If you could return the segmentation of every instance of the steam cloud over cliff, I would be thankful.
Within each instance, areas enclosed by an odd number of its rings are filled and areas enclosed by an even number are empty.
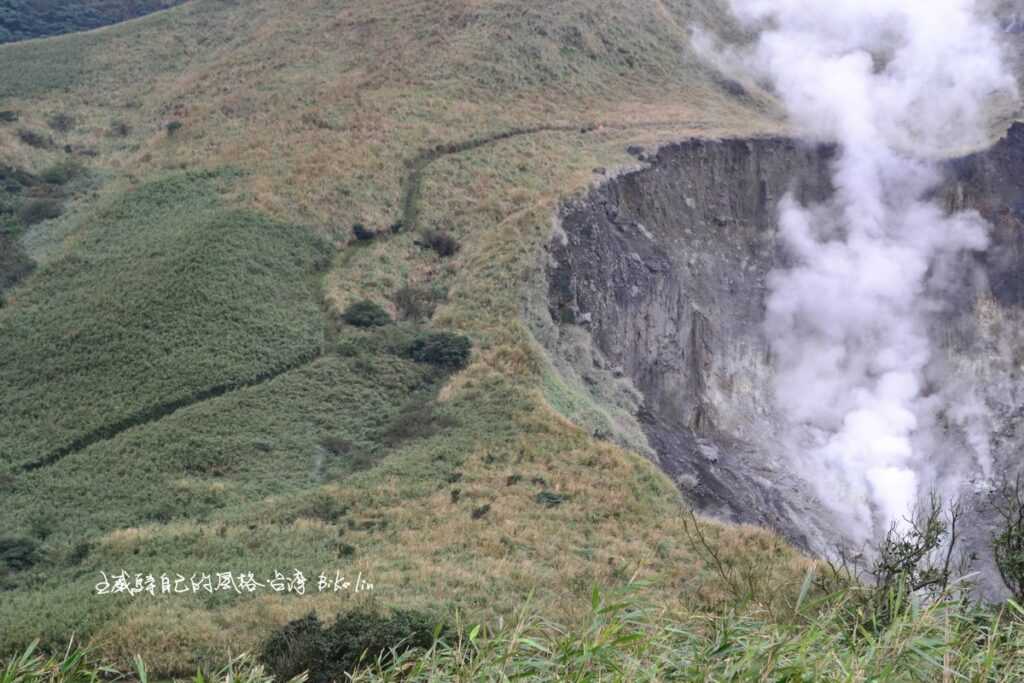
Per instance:
[[[995,92],[1015,96],[1015,85],[1001,57],[995,24],[982,16],[973,0],[731,0],[737,17],[761,31],[749,62],[780,96],[802,136],[840,146],[834,169],[835,196],[825,204],[804,207],[791,197],[782,202],[779,239],[789,264],[771,274],[766,329],[777,363],[776,399],[800,437],[804,468],[823,499],[849,520],[851,534],[862,541],[907,515],[918,496],[950,476],[950,468],[930,461],[929,443],[936,444],[938,415],[959,421],[968,432],[983,425],[984,412],[951,405],[932,371],[935,360],[928,323],[948,295],[964,253],[987,248],[987,226],[977,213],[947,214],[927,197],[939,180],[935,159],[945,151],[976,145],[985,137],[984,104]],[[973,440],[977,447],[954,467],[958,474],[990,468],[983,438]]]

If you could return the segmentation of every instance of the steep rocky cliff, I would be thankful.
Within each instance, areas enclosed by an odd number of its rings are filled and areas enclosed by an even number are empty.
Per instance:
[[[583,199],[566,203],[559,216],[561,231],[550,247],[549,306],[552,324],[538,331],[564,374],[575,375],[598,402],[608,402],[615,382],[631,384],[638,393],[633,414],[655,458],[699,509],[722,518],[774,527],[808,551],[825,554],[842,542],[841,521],[810,493],[790,453],[772,392],[773,361],[763,330],[767,274],[785,261],[775,239],[778,202],[790,190],[802,201],[820,200],[831,194],[829,162],[836,150],[764,137],[750,140],[688,141],[642,156],[644,167],[608,180]],[[919,444],[933,452],[937,480],[954,474],[972,502],[985,487],[980,470],[962,468],[964,449],[992,454],[996,470],[1015,461],[1017,425],[1024,412],[1017,385],[1022,335],[1024,232],[1024,126],[1017,125],[991,150],[945,164],[946,183],[935,191],[949,209],[977,209],[993,224],[992,245],[986,254],[966,258],[949,309],[936,313],[934,333],[942,350],[931,367],[936,392],[963,392],[963,411],[954,406],[940,442]],[[980,549],[989,533],[976,504],[969,542]],[[581,336],[592,341],[588,355],[577,352]],[[988,428],[982,436],[974,429],[980,422]]]

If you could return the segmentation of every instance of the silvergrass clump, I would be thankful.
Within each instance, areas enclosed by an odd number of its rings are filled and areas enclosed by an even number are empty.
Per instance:
[[[9,659],[0,671],[0,683],[93,683],[121,676],[118,672],[111,668],[103,666],[94,661],[89,651],[71,642],[63,653],[50,655],[38,651],[39,642],[35,641],[23,651]]]
[[[495,627],[457,628],[454,640],[440,639],[430,647],[398,653],[371,662],[352,678],[356,682],[516,680],[543,681],[654,681],[733,680],[840,681],[861,680],[930,682],[939,680],[1014,681],[1024,678],[1024,610],[1013,602],[999,610],[981,608],[959,600],[920,605],[911,600],[901,601],[889,626],[879,633],[844,629],[844,615],[852,595],[846,592],[809,600],[806,581],[798,601],[797,618],[790,623],[774,623],[757,613],[739,614],[731,610],[721,614],[671,616],[647,603],[637,583],[605,597],[594,589],[588,618],[575,628],[544,621],[530,605]]]
[[[151,675],[145,663],[138,655],[133,658],[133,672],[124,673],[98,662],[90,649],[82,647],[72,640],[62,652],[49,654],[41,652],[37,640],[19,653],[11,657],[0,670],[0,683],[99,683],[103,681],[136,681],[140,683],[150,683]],[[253,655],[243,654],[229,660],[226,666],[213,672],[197,671],[192,678],[192,683],[305,683],[307,677],[305,673],[286,679],[275,679]]]

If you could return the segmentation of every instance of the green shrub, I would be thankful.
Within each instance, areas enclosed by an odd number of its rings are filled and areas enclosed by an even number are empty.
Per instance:
[[[40,223],[47,220],[59,217],[63,211],[61,203],[58,200],[44,198],[31,200],[24,204],[19,212],[19,219],[22,224],[27,227]]]
[[[5,123],[10,123],[15,122],[19,120],[19,113],[15,111],[9,110],[0,111],[0,122]]]
[[[26,128],[23,128],[18,131],[18,137],[23,143],[35,148],[44,148],[51,145],[52,141],[41,134]]]
[[[429,230],[424,233],[421,244],[433,250],[441,257],[449,257],[454,255],[459,251],[460,247],[459,243],[450,235],[447,232],[439,230]]]
[[[425,334],[412,341],[409,350],[410,357],[417,362],[429,363],[449,370],[460,370],[468,364],[472,347],[472,342],[467,336],[445,332]]]
[[[78,162],[69,160],[53,165],[42,172],[41,177],[45,182],[54,185],[63,185],[80,176],[84,171],[84,167]]]
[[[111,123],[110,133],[113,137],[127,137],[131,132],[131,127],[125,122],[121,120],[116,120]]]
[[[363,300],[350,305],[341,316],[343,321],[352,326],[364,328],[385,326],[392,323],[391,317],[380,305],[368,300]]]
[[[404,408],[387,427],[382,435],[381,440],[384,444],[390,447],[395,447],[406,441],[429,438],[444,430],[454,428],[458,423],[455,419],[447,415],[438,414],[432,404],[420,405],[412,402]]]
[[[67,559],[67,564],[71,566],[78,566],[86,559],[87,559],[92,550],[92,544],[88,541],[78,541],[72,548]]]
[[[166,130],[168,137],[172,137],[185,125],[180,121],[174,120],[166,123]]]
[[[347,674],[353,673],[361,666],[370,666],[380,658],[387,662],[391,660],[393,655],[420,648],[429,648],[433,643],[438,621],[425,613],[411,611],[396,611],[388,616],[368,611],[356,611],[338,616],[334,624],[326,629],[315,614],[290,622],[270,637],[262,649],[262,660],[278,680],[284,680],[309,671],[309,683],[327,683],[348,680]]]
[[[336,456],[345,456],[350,454],[353,449],[353,445],[351,441],[337,437],[328,437],[321,442],[322,447],[330,453]]]
[[[61,133],[65,133],[73,129],[76,125],[76,121],[74,117],[66,112],[59,112],[52,115],[47,122],[50,128]]]
[[[0,537],[0,569],[15,572],[31,568],[38,560],[37,551],[38,547],[37,543],[31,539],[19,537]]]
[[[315,666],[322,666],[326,647],[322,624],[314,613],[303,618],[291,621],[273,634],[263,645],[261,658],[279,681],[299,675]]]
[[[362,223],[357,223],[353,225],[353,235],[357,241],[371,241],[377,237],[376,231],[365,227]]]

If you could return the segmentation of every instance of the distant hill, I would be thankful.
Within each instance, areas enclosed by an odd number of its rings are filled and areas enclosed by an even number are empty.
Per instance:
[[[93,29],[144,15],[180,4],[186,0],[0,0],[0,43],[4,43]]]

